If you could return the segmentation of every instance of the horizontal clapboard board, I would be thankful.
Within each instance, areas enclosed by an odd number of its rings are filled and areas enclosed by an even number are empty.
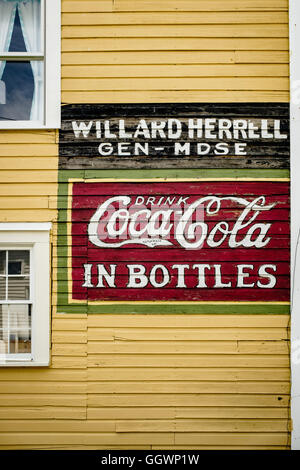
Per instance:
[[[62,123],[59,142],[59,169],[72,169],[165,168],[202,168],[283,169],[289,167],[289,103],[189,103],[163,104],[76,104],[62,106]]]

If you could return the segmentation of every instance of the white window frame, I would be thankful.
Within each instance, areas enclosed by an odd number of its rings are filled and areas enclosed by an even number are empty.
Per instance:
[[[44,49],[42,54],[33,54],[32,58],[44,60],[44,117],[43,121],[0,121],[0,129],[53,129],[60,128],[61,124],[61,99],[60,101],[61,90],[61,0],[42,0],[42,17],[44,21],[42,26]],[[12,52],[5,54],[0,54],[4,61],[5,57],[16,60],[22,60],[22,56],[29,60],[31,56],[27,53]]]
[[[291,405],[292,435],[291,446],[293,450],[300,450],[300,245],[300,187],[299,183],[300,171],[300,72],[300,0],[289,0],[290,49],[290,87],[291,91],[290,110],[291,149],[291,256]]]
[[[22,354],[0,355],[0,367],[13,367],[48,366],[50,362],[50,237],[51,223],[0,223],[0,249],[8,250],[15,249],[29,249],[31,252],[31,298],[32,300],[31,353]]]

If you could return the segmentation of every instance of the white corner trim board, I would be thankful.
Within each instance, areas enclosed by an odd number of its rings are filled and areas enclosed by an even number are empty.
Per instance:
[[[291,408],[292,430],[292,440],[291,444],[293,450],[300,450],[300,248],[299,244],[300,240],[300,187],[299,183],[300,171],[300,60],[300,0],[290,0],[289,5],[290,45],[290,88],[291,92],[290,107],[291,153],[291,264],[291,375]]]

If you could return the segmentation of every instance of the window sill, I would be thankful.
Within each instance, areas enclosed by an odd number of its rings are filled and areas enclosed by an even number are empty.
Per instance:
[[[44,124],[40,122],[26,121],[0,121],[0,130],[20,130],[41,129],[60,129],[61,125],[60,122],[55,122],[47,124]]]
[[[10,367],[48,367],[50,366],[50,362],[48,360],[48,362],[28,361],[10,361],[6,363],[0,363],[0,370],[1,368]]]

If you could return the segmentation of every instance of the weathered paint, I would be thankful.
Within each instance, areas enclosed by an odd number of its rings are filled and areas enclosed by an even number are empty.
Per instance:
[[[59,149],[60,156],[59,167],[65,169],[154,168],[217,168],[272,169],[289,168],[289,107],[287,103],[213,103],[157,103],[151,104],[88,104],[66,105],[62,107],[62,125]]]
[[[66,279],[72,279],[70,296],[72,301],[89,302],[110,300],[120,303],[127,300],[136,301],[204,301],[216,302],[229,300],[234,301],[289,301],[289,184],[282,182],[204,182],[198,181],[178,182],[107,182],[91,183],[76,181],[72,182],[72,198],[70,219],[72,223],[71,246],[71,268]],[[280,253],[274,252],[274,248],[280,248]]]

